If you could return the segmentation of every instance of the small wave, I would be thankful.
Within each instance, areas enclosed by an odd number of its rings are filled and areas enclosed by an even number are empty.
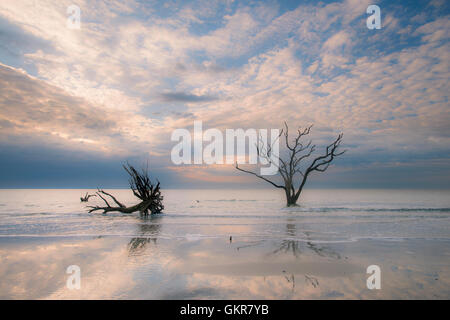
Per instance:
[[[299,217],[320,217],[319,213],[333,213],[338,214],[334,217],[342,217],[347,211],[353,218],[360,217],[362,218],[371,216],[371,212],[375,217],[375,214],[387,213],[391,213],[393,217],[407,217],[418,218],[417,214],[424,213],[423,218],[444,217],[447,215],[435,215],[442,213],[450,213],[450,208],[357,208],[335,207],[309,208],[296,207],[294,208],[284,208],[280,210],[292,217],[298,216]],[[207,213],[203,214],[193,213],[181,213],[169,212],[164,215],[165,217],[180,218],[231,218],[250,219],[248,218],[263,219],[284,218],[287,216],[285,215],[276,214],[276,210],[274,210],[273,214],[267,212],[263,214],[248,214],[244,212],[242,214],[238,214],[235,212],[213,214],[215,213]],[[328,214],[325,217],[333,217]],[[405,214],[415,214],[410,216]],[[383,217],[388,217],[390,216],[383,215]]]
[[[450,208],[368,208],[360,207],[362,208],[338,207],[321,207],[317,208],[311,207],[304,207],[298,206],[300,207],[283,208],[282,210],[297,212],[339,212],[343,211],[356,212],[450,212]]]
[[[64,238],[68,239],[87,238],[95,239],[106,238],[122,238],[131,239],[135,238],[144,239],[177,240],[192,242],[213,239],[219,239],[228,238],[228,234],[217,234],[213,235],[207,234],[186,234],[182,235],[172,234],[146,235],[139,234],[117,233],[74,233],[72,234],[0,234],[0,239],[12,239],[16,238],[33,239],[59,239]],[[251,234],[242,234],[238,237],[242,240],[245,239],[252,239],[259,242],[272,241],[290,241],[301,242],[311,244],[329,244],[352,243],[362,241],[374,241],[397,242],[402,242],[411,240],[416,241],[434,241],[449,242],[450,238],[439,236],[434,237],[412,236],[395,237],[389,236],[353,236],[337,238],[319,238],[289,237],[273,235]]]
[[[243,199],[218,199],[214,200],[203,200],[206,202],[251,202],[262,201],[260,200],[255,200],[251,199],[247,200]]]
[[[9,213],[5,213],[0,215],[7,217],[16,217],[18,218],[23,217],[42,216],[47,216],[51,215],[55,216],[59,215],[57,213],[43,212],[22,213],[21,212],[11,212]]]
[[[362,209],[363,210],[361,211],[374,212],[450,212],[450,208],[368,208],[366,209]],[[361,210],[361,209],[351,209],[354,210]]]

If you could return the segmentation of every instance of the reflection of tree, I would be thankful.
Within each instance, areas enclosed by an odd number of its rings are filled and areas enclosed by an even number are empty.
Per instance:
[[[318,279],[312,276],[305,275],[304,278],[305,276],[305,283],[312,285],[315,288],[319,286],[319,282]]]
[[[290,283],[292,287],[292,290],[294,293],[295,289],[295,278],[294,274],[291,274],[289,278],[287,275],[285,275],[285,279],[286,279],[288,283]],[[286,271],[284,270],[283,269],[283,274],[286,274]]]
[[[140,223],[138,226],[138,231],[139,237],[133,237],[130,241],[128,245],[129,255],[140,255],[145,249],[148,243],[154,242],[152,243],[156,244],[160,231],[161,227],[161,223],[153,223],[150,221],[150,223]],[[144,218],[140,221],[152,220],[151,218],[147,219]]]
[[[288,253],[292,251],[292,254],[297,258],[298,258],[301,252],[299,246],[299,241],[286,239],[281,242],[280,247],[273,251],[273,255],[281,252],[284,253]],[[288,218],[288,222],[286,225],[286,235],[290,237],[295,237],[296,235],[296,225],[293,223],[289,223],[293,220]]]
[[[312,251],[316,254],[323,257],[329,257],[335,259],[341,259],[340,255],[332,249],[326,246],[318,244],[312,242],[310,232],[304,231],[303,233],[307,240],[305,245],[305,243],[297,240],[293,240],[289,239],[282,240],[278,248],[271,253],[275,254],[282,252],[283,253],[292,253],[296,259],[299,257],[302,251],[302,246]],[[297,234],[296,226],[295,223],[292,223],[293,219],[289,218],[286,227],[286,236],[291,237],[295,237]]]
[[[291,252],[292,250],[292,254],[297,258],[298,258],[301,252],[299,248],[299,242],[294,240],[283,240],[280,245],[277,249],[273,251],[273,254],[276,254],[280,252],[287,253]]]
[[[318,255],[324,257],[328,257],[336,259],[340,259],[341,257],[339,254],[330,248],[322,245],[315,244],[311,242],[308,241],[306,244],[307,244],[307,247]]]
[[[273,250],[273,254],[276,254],[281,252],[283,253],[287,253],[292,252],[293,255],[297,258],[298,258],[301,252],[299,246],[299,241],[286,239],[281,241],[281,243],[278,248],[274,251]],[[296,235],[296,227],[295,223],[292,223],[293,219],[289,218],[291,219],[288,219],[288,223],[286,225],[286,236],[291,237],[295,237]]]

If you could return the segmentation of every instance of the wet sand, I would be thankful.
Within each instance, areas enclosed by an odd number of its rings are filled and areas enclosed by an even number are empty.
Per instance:
[[[450,212],[447,194],[439,193],[376,191],[319,191],[305,195],[303,206],[287,210],[273,191],[180,191],[166,192],[166,214],[148,218],[118,214],[100,215],[87,214],[78,198],[79,190],[38,190],[26,192],[10,190],[0,193],[0,299],[450,299]],[[381,290],[368,290],[366,282],[369,275],[366,271],[369,265],[379,265],[381,272]],[[80,266],[81,273],[81,289],[68,289],[66,282],[70,275],[65,270],[72,265]],[[123,200],[130,194],[127,190],[115,190]]]
[[[449,241],[395,241],[363,240],[351,243],[319,244],[289,240],[279,242],[268,240],[255,241],[235,237],[231,244],[228,239],[163,240],[155,234],[140,238],[112,237],[87,239],[43,238],[13,239],[3,240],[0,252],[0,279],[0,298],[5,299],[446,299],[450,298],[449,259]],[[369,290],[366,285],[366,268],[372,264],[378,264],[381,270],[381,290]],[[66,286],[66,267],[76,264],[81,268],[81,289],[69,290]]]

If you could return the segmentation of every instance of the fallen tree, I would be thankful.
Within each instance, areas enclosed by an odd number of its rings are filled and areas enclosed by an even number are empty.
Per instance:
[[[135,197],[137,197],[140,201],[138,204],[128,207],[121,203],[111,194],[99,188],[95,194],[105,202],[106,206],[87,206],[90,208],[89,213],[103,210],[103,213],[112,212],[119,212],[127,214],[130,214],[134,212],[138,212],[142,215],[154,214],[161,213],[164,208],[162,203],[163,197],[160,191],[160,182],[158,181],[156,185],[153,185],[148,175],[147,169],[146,169],[139,172],[132,166],[128,164],[123,166],[130,177],[129,181],[130,187]],[[111,206],[107,199],[105,199],[108,197],[113,201],[116,206]]]

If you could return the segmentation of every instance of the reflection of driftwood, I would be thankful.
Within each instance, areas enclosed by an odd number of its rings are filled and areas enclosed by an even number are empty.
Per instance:
[[[135,237],[131,239],[128,245],[129,255],[138,255],[142,253],[145,249],[148,243],[152,242],[156,245],[157,237],[159,236],[161,225],[159,224],[143,224],[139,225],[139,229],[140,227],[139,237]]]
[[[81,202],[88,202],[88,201],[90,197],[94,197],[97,195],[89,195],[87,192],[86,195],[84,197],[80,197]]]
[[[151,238],[137,237],[131,239],[128,245],[130,255],[131,254],[136,254],[141,251],[145,249],[146,245],[151,242],[155,243],[156,245],[156,238]]]
[[[142,172],[138,172],[135,168],[128,164],[123,166],[126,171],[130,176],[130,187],[133,193],[141,202],[131,207],[127,207],[116,199],[114,196],[100,189],[95,193],[105,202],[106,206],[102,207],[98,206],[89,206],[89,212],[95,212],[93,211],[103,210],[103,213],[114,211],[129,214],[135,212],[139,212],[145,215],[159,213],[165,208],[162,204],[163,196],[161,195],[159,182],[154,186],[149,178],[147,170],[142,170]],[[107,196],[112,199],[117,206],[111,206],[104,196]]]

